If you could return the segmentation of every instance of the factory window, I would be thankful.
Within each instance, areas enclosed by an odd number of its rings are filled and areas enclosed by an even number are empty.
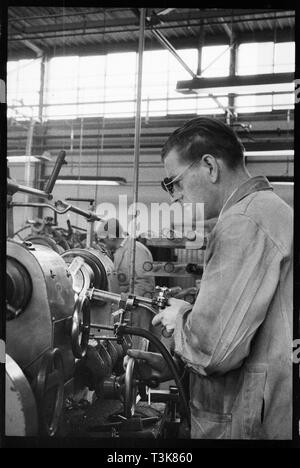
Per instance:
[[[146,116],[161,115],[167,115],[167,102],[166,98],[168,94],[168,64],[169,54],[167,50],[159,50],[157,51],[145,51],[143,59],[142,95],[143,102],[142,105],[142,115]]]
[[[30,60],[9,61],[7,64],[7,94],[8,116],[19,120],[34,118],[38,118],[39,90],[40,92],[40,59]]]
[[[95,115],[103,115],[104,107],[103,103],[105,96],[105,80],[106,56],[102,55],[103,56],[88,56],[79,58],[78,79],[78,105],[77,112],[80,117]]]
[[[167,114],[195,114],[197,111],[197,96],[192,94],[192,95],[181,96],[176,90],[177,81],[182,80],[189,80],[191,76],[172,54],[168,53],[168,87],[167,91],[168,103]],[[197,49],[184,49],[182,50],[178,50],[178,53],[191,70],[195,72],[197,67]]]
[[[214,98],[212,97],[201,94],[198,96],[197,105],[197,114],[221,114],[225,112],[225,110],[224,109],[228,107],[228,97],[223,95],[224,96],[220,96],[215,93],[214,94]]]
[[[79,57],[75,56],[53,57],[47,65],[44,113],[45,118],[66,119],[89,116],[124,117],[134,117],[136,108],[135,97],[137,54],[131,53],[112,53],[105,55]],[[173,114],[214,114],[223,113],[228,104],[228,98],[226,89],[218,98],[219,102],[205,94],[194,94],[182,95],[176,91],[176,83],[180,80],[190,79],[190,75],[168,50],[145,51],[143,62],[142,115],[146,117]],[[29,118],[38,116],[40,81],[40,59],[8,62],[8,117]],[[295,58],[295,42],[275,43],[274,42],[241,44],[238,50],[237,73],[241,75],[293,71]],[[268,89],[261,89],[254,87],[248,89],[244,87],[236,91],[237,96],[235,102],[238,112],[256,112],[277,109],[289,109],[293,107],[292,89],[286,85],[267,85]],[[228,76],[230,53],[228,45],[202,47],[202,76],[208,77]],[[178,53],[191,70],[196,71],[197,67],[198,51],[194,48],[178,50]]]
[[[135,84],[136,62],[136,52],[131,52],[129,53],[117,53],[107,54],[106,63],[105,100],[105,107],[104,112],[106,117],[129,117],[134,115]]]
[[[294,83],[282,83],[278,84],[253,86],[248,86],[240,87],[241,91],[236,94],[235,101],[235,108],[237,113],[262,112],[267,112],[279,109],[294,109]]]
[[[77,111],[78,91],[78,71],[79,57],[75,56],[70,56],[68,57],[56,57],[51,59],[50,63],[48,80],[46,92],[46,101],[48,105],[46,108],[46,118],[72,118],[72,116],[76,116]]]
[[[202,52],[202,60],[201,58],[202,66],[202,70],[201,77],[220,77],[229,75],[230,53],[230,48],[226,45],[220,45],[218,46],[211,46],[203,47]]]
[[[295,43],[293,42],[278,43],[270,42],[263,42],[259,43],[249,43],[241,44],[238,49],[238,54],[237,75],[251,75],[271,73],[293,72],[295,69]]]
[[[285,42],[281,43],[275,43],[274,72],[276,73],[291,72],[295,72],[295,42]]]

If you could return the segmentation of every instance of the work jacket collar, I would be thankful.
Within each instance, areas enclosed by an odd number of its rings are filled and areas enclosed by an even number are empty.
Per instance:
[[[265,176],[256,176],[250,178],[244,182],[239,186],[237,188],[232,194],[226,201],[220,213],[219,217],[228,209],[232,206],[237,203],[244,198],[254,192],[264,190],[273,190],[273,188]]]

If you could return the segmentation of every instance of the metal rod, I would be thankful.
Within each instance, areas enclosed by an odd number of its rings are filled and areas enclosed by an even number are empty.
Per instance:
[[[45,193],[51,193],[52,191],[60,171],[61,167],[66,163],[65,159],[66,153],[63,149],[62,151],[60,151],[58,155],[52,172],[48,180],[44,189]]]
[[[193,72],[179,55],[176,50],[168,40],[158,31],[154,28],[152,28],[151,31],[152,33],[165,48],[167,48],[178,61],[192,77],[194,79],[197,75]]]
[[[103,340],[118,341],[119,339],[118,337],[108,336],[92,335],[90,335],[90,337],[96,340]]]
[[[25,179],[26,186],[30,186],[30,182],[31,176],[30,171],[31,173],[31,164],[30,159],[32,148],[33,134],[34,132],[35,120],[32,116],[30,123],[27,134],[26,144],[25,155],[28,156],[27,160],[25,164],[25,175],[24,179]],[[26,206],[23,214],[24,218],[24,220],[26,220],[28,216],[28,207]],[[30,199],[29,195],[26,195],[25,199],[28,203]]]
[[[91,323],[90,326],[90,328],[94,328],[98,329],[109,330],[113,331],[114,329],[114,327],[112,326],[110,326],[102,324],[97,324]]]
[[[32,202],[12,202],[12,206],[26,206],[44,208],[49,208],[53,210],[54,211],[57,209],[52,205],[46,203]]]
[[[137,90],[135,128],[134,155],[134,173],[133,196],[134,215],[133,220],[132,245],[131,253],[130,272],[130,283],[129,290],[132,294],[134,291],[135,263],[136,247],[135,232],[136,234],[136,218],[137,212],[136,207],[138,199],[139,162],[140,144],[141,122],[141,106],[142,84],[142,77],[143,57],[145,34],[145,28],[146,8],[141,8],[140,13],[139,45],[138,52],[138,63],[137,86]]]
[[[120,300],[121,300],[121,296],[118,294],[96,289],[92,289],[88,291],[88,294],[90,294],[90,298],[93,300],[104,301],[108,301],[114,303],[119,304]]]
[[[45,85],[45,73],[46,61],[46,57],[47,56],[43,55],[41,60],[40,71],[40,80],[39,99],[39,110],[38,115],[39,117],[39,121],[42,122],[43,118],[44,105]]]
[[[17,184],[11,180],[9,178],[7,181],[7,192],[10,193],[14,193],[18,192],[27,193],[32,195],[36,195],[42,198],[45,198],[50,200],[54,197],[52,195],[41,190]]]
[[[120,301],[123,299],[126,301],[127,297],[127,295],[123,296],[119,294],[93,288],[87,291],[87,296],[91,299],[89,300],[102,301],[106,301],[117,304],[119,306]],[[137,305],[143,304],[147,304],[151,306],[153,304],[153,300],[150,298],[148,298],[140,296],[134,296],[134,303]],[[97,326],[97,323],[93,325]]]
[[[94,230],[94,221],[92,220],[88,222],[87,227],[86,243],[86,247],[89,248],[92,246]],[[95,205],[93,201],[91,202],[90,203],[90,208],[93,213],[95,209]]]
[[[101,221],[102,219],[95,213],[90,211],[84,210],[72,205],[68,205],[62,201],[60,200],[59,199],[56,203],[56,205],[60,205],[65,208],[65,211],[63,212],[69,211],[73,212],[77,214],[86,218],[91,221]]]
[[[199,39],[198,44],[198,48],[197,53],[198,51],[197,64],[197,70],[196,74],[199,75],[201,74],[202,66],[202,51],[204,46],[205,38],[205,29],[203,19],[200,23]]]

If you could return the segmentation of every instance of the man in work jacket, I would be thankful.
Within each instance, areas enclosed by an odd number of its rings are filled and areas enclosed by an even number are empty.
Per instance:
[[[204,203],[205,219],[219,218],[209,235],[205,255],[205,265],[200,290],[193,308],[184,301],[171,298],[168,306],[153,319],[153,325],[161,325],[173,333],[175,351],[189,371],[191,438],[209,439],[290,439],[292,435],[292,283],[293,277],[292,268],[293,220],[292,209],[274,193],[272,187],[264,176],[251,177],[245,166],[243,147],[231,128],[216,119],[199,117],[188,122],[169,137],[162,150],[162,157],[168,177],[163,182],[163,187],[168,190],[173,199],[181,202]],[[140,367],[145,374],[150,371],[162,381],[171,377],[160,354],[130,350],[127,354],[143,360],[144,365]]]

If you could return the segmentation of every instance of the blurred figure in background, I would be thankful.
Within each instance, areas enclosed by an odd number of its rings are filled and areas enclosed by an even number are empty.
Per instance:
[[[130,293],[130,269],[132,242],[133,240],[123,229],[118,219],[111,218],[98,225],[96,232],[99,243],[104,244],[108,252],[114,263],[121,292],[126,293]],[[154,292],[155,286],[155,281],[153,276],[147,275],[143,268],[144,261],[153,262],[152,255],[147,246],[136,240],[135,270],[134,281],[134,289],[133,294],[140,296],[149,296]],[[133,311],[132,316],[131,325],[147,329],[152,328],[151,322],[152,318],[150,312],[145,309],[138,308]],[[139,337],[133,337],[133,347],[141,348],[145,349],[144,343],[144,339]]]

